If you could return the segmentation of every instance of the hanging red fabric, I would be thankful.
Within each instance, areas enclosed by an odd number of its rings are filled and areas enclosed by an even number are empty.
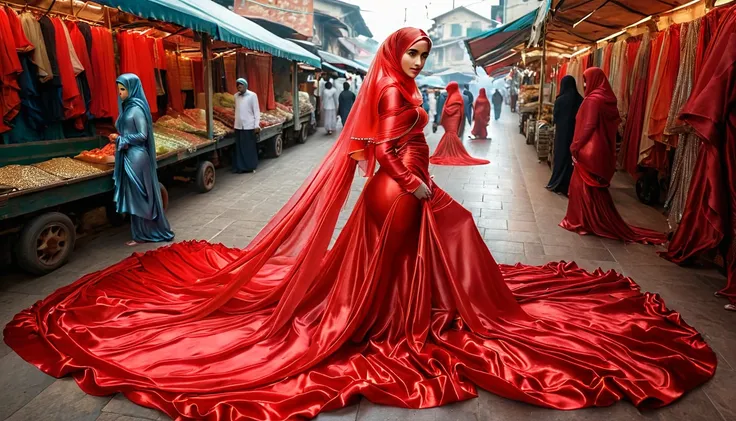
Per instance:
[[[154,70],[154,60],[152,56],[152,50],[147,37],[128,31],[120,31],[118,34],[118,47],[120,59],[120,74],[132,73],[137,75],[140,79],[152,114],[158,114],[156,80]]]
[[[80,93],[71,59],[69,49],[73,47],[68,44],[63,22],[58,18],[51,18],[55,31],[56,53],[62,86],[62,101],[64,109],[64,117],[66,120],[75,119],[86,114],[86,107],[84,103],[84,99]]]
[[[614,43],[610,43],[606,45],[604,52],[603,66],[603,70],[605,75],[610,78],[611,70],[611,62]]]
[[[116,80],[115,56],[112,35],[110,31],[106,28],[98,27],[92,27],[91,31],[93,42],[92,55],[90,58],[93,71],[88,73],[88,79],[94,79],[94,84],[97,90],[93,92],[90,105],[90,113],[97,118],[112,118],[116,120],[119,112],[118,107]]]
[[[90,89],[91,97],[98,95],[99,90],[99,86],[97,85],[97,81],[93,74],[93,68],[87,47],[86,41],[80,30],[78,28],[76,23],[71,21],[67,21],[66,24],[68,30],[72,41],[72,45],[81,63],[85,70],[85,75]],[[91,103],[90,105],[90,111],[91,109]]]
[[[183,112],[184,108],[183,103],[182,89],[180,76],[179,61],[177,55],[172,52],[166,52],[167,66],[167,74],[168,96],[169,106],[177,112]]]
[[[646,104],[647,100],[647,91],[649,83],[648,75],[650,51],[651,43],[648,37],[644,37],[640,43],[636,55],[636,57],[631,68],[629,83],[630,87],[633,91],[629,101],[629,108],[621,146],[619,159],[622,168],[628,172],[633,178],[638,178],[638,168],[639,148],[645,115]],[[629,46],[633,48],[635,44]]]
[[[246,54],[246,68],[247,80],[249,85],[249,89],[256,93],[259,99],[259,105],[262,110],[271,110],[276,108],[276,103],[273,85],[272,58],[270,55]]]

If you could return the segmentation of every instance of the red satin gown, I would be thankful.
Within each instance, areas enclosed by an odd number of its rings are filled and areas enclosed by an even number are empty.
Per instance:
[[[447,87],[448,96],[442,112],[441,123],[445,131],[434,153],[430,159],[431,164],[446,166],[462,166],[485,165],[491,163],[488,160],[475,158],[468,153],[463,145],[459,132],[464,118],[464,111],[462,95],[459,91],[459,87],[457,82],[450,82]]]
[[[487,131],[487,127],[490,121],[491,105],[486,94],[485,88],[481,88],[474,107],[474,115],[473,113],[474,124],[471,133],[476,139],[487,139],[488,135]]]
[[[138,404],[158,408],[177,420],[294,420],[353,404],[361,395],[375,403],[410,408],[427,408],[476,397],[478,386],[502,396],[550,408],[568,409],[610,405],[625,397],[638,406],[665,406],[714,375],[716,356],[697,332],[653,294],[641,293],[636,283],[613,272],[587,273],[572,263],[551,263],[543,267],[496,265],[469,212],[434,184],[428,173],[429,149],[422,132],[429,118],[421,108],[421,97],[410,99],[393,85],[378,96],[379,124],[374,151],[381,168],[369,181],[334,246],[324,253],[356,171],[351,142],[338,142],[298,192],[244,251],[201,242],[184,242],[133,256],[107,269],[84,277],[17,315],[4,331],[6,342],[25,359],[54,377],[72,375],[85,392],[98,395],[120,392]],[[423,31],[406,27],[388,39],[403,53]],[[422,181],[432,189],[432,200],[420,202],[411,193]],[[351,119],[344,130],[350,131],[359,120]]]
[[[663,244],[667,237],[662,233],[651,230],[628,225],[619,214],[609,191],[610,181],[615,173],[616,155],[616,131],[620,120],[615,96],[602,70],[594,66],[586,70],[584,74],[586,81],[586,96],[576,117],[576,128],[571,150],[574,160],[576,161],[569,189],[569,200],[566,216],[559,225],[568,230],[584,235],[591,234],[606,238],[627,242],[649,244]]]

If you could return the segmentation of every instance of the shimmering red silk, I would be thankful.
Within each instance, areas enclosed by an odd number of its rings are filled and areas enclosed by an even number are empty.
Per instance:
[[[677,79],[679,69],[680,57],[680,24],[674,24],[667,30],[670,32],[668,40],[667,53],[666,57],[662,57],[660,67],[661,77],[658,91],[650,93],[655,96],[650,116],[649,129],[648,134],[649,138],[658,142],[669,143],[664,134],[664,130],[666,125]]]
[[[87,80],[92,97],[99,94],[99,89],[96,78],[92,76],[93,69],[91,59],[87,47],[86,41],[80,30],[78,28],[76,23],[72,21],[66,21],[66,26],[69,31],[70,37],[72,41],[72,45],[77,56],[85,70],[85,76]]]
[[[132,73],[138,75],[141,80],[142,85],[151,110],[152,115],[158,113],[157,99],[156,78],[154,71],[154,61],[152,49],[149,47],[148,38],[142,35],[128,31],[120,31],[118,34],[118,47],[120,59],[120,73]]]
[[[179,61],[176,54],[173,52],[166,52],[167,66],[167,82],[169,107],[179,112],[183,112],[184,108],[179,67]]]
[[[435,165],[452,166],[462,166],[485,165],[491,162],[487,160],[475,158],[470,155],[465,148],[460,138],[463,119],[465,119],[463,98],[460,92],[457,82],[450,82],[446,88],[448,95],[442,111],[441,123],[445,131],[436,149],[430,159],[430,163]]]
[[[18,84],[18,76],[23,70],[17,55],[17,45],[5,9],[0,8],[0,115],[0,133],[10,130],[11,127],[6,124],[15,118],[20,110],[21,103],[20,94],[20,88]]]
[[[487,97],[485,88],[481,88],[475,103],[473,116],[474,124],[471,134],[478,139],[486,139],[488,135],[487,132],[487,127],[490,121],[491,104]]]
[[[576,117],[575,135],[571,147],[572,155],[576,163],[569,190],[569,200],[566,216],[560,224],[563,228],[583,235],[592,234],[607,238],[631,242],[654,244],[663,244],[667,238],[664,234],[627,225],[618,213],[608,188],[616,169],[616,131],[620,121],[616,98],[605,75],[601,69],[592,66],[584,72],[586,87],[585,98]]]
[[[88,73],[88,77],[93,79],[98,91],[92,91],[92,95],[90,105],[90,112],[97,118],[112,118],[114,122],[119,114],[118,106],[116,81],[115,56],[112,35],[110,31],[106,28],[98,27],[92,27],[91,30],[93,42],[92,54],[90,58],[92,67],[92,71]]]
[[[138,404],[157,408],[180,420],[280,420],[308,417],[353,403],[361,395],[376,403],[411,408],[425,408],[473,398],[478,386],[503,396],[542,406],[564,409],[609,405],[626,397],[638,406],[662,406],[713,376],[717,357],[697,333],[655,295],[640,293],[634,282],[613,272],[588,273],[569,263],[554,263],[541,267],[496,265],[475,225],[472,215],[434,184],[428,173],[428,147],[422,133],[428,119],[419,106],[410,107],[397,86],[387,89],[378,102],[378,115],[381,126],[397,124],[404,134],[375,148],[380,170],[370,179],[333,248],[327,249],[351,186],[357,162],[348,156],[355,122],[352,117],[321,165],[244,251],[201,242],[185,242],[131,257],[107,269],[82,278],[17,315],[4,331],[6,342],[24,358],[53,376],[73,375],[83,390],[97,395],[121,392]],[[428,184],[433,193],[431,201],[420,202],[407,192],[407,172]]]
[[[23,53],[31,51],[35,48],[33,44],[26,37],[22,27],[22,24],[18,15],[13,8],[8,5],[6,5],[4,9],[7,16],[8,22],[12,36],[15,43],[15,48],[18,53]]]
[[[77,118],[83,116],[86,112],[86,107],[84,103],[84,99],[79,90],[71,60],[69,49],[74,47],[69,45],[64,28],[64,23],[58,18],[51,18],[55,31],[55,40],[57,55],[57,59],[62,85],[62,102],[64,109],[64,118],[68,120]]]
[[[736,101],[736,7],[731,6],[713,38],[701,71],[689,100],[683,108],[680,118],[692,127],[703,140],[692,180],[682,221],[663,256],[674,262],[681,263],[700,253],[719,248],[726,257],[728,285],[720,292],[736,304],[736,224],[736,109],[734,105]]]
[[[620,159],[622,167],[634,178],[638,178],[638,167],[639,149],[646,108],[647,98],[647,91],[649,83],[648,73],[649,65],[649,53],[651,45],[647,37],[640,42],[636,44],[640,45],[635,56],[640,59],[639,66],[644,68],[641,71],[634,67],[635,60],[630,62],[632,70],[629,82],[632,93],[629,100],[629,108],[620,153]],[[645,51],[638,51],[643,48]],[[633,47],[633,43],[628,46]],[[627,51],[631,52],[631,48]]]

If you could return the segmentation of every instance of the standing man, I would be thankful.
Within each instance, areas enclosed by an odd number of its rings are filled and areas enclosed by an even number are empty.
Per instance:
[[[338,100],[338,113],[341,119],[343,127],[345,127],[348,116],[356,99],[355,94],[351,90],[351,84],[347,82],[344,82],[343,85],[344,90],[340,94]]]
[[[468,101],[466,103],[465,108],[465,112],[466,118],[468,123],[472,123],[473,112],[474,102],[474,97],[469,89],[469,85],[465,83],[464,88],[463,95],[467,97]]]
[[[243,78],[239,78],[236,82],[238,93],[234,95],[235,103],[235,144],[232,167],[233,173],[254,173],[258,165],[257,135],[260,131],[260,112],[258,98],[254,92],[248,90],[248,82]]]
[[[440,123],[441,117],[446,100],[448,95],[446,90],[440,90],[437,95],[436,104],[436,111],[433,125],[432,130],[435,134]]]

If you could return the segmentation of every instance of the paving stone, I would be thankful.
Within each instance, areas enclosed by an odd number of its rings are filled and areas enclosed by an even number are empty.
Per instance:
[[[6,420],[11,421],[94,421],[101,415],[102,409],[112,397],[98,397],[85,394],[71,378],[63,378],[54,382],[24,406]]]
[[[45,374],[35,367],[27,363],[14,353],[9,353],[0,359],[0,389],[0,419],[4,420],[33,400],[36,396],[53,383],[55,379]]]
[[[166,417],[167,415],[155,409],[144,407],[136,404],[127,399],[124,395],[118,393],[108,402],[106,406],[102,409],[103,413],[108,413],[123,416],[133,417],[137,419],[158,420],[162,416]]]

